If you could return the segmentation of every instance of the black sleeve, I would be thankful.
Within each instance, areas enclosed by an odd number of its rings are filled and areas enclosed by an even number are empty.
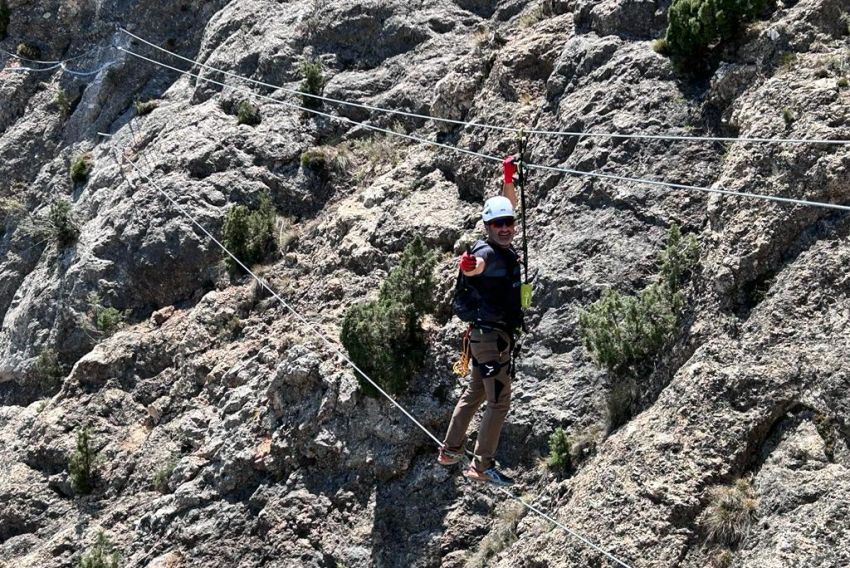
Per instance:
[[[478,241],[473,248],[473,255],[481,258],[485,260],[485,263],[491,261],[496,255],[495,251],[490,245],[483,241]]]

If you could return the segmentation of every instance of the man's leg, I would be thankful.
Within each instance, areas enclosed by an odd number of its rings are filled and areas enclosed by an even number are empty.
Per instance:
[[[471,381],[456,405],[444,442],[446,449],[453,451],[461,451],[463,446],[469,424],[485,397],[485,391],[477,365],[473,364]]]
[[[483,471],[493,466],[502,428],[510,406],[511,390],[510,364],[511,350],[511,339],[505,332],[493,331],[484,335],[479,345],[472,344],[473,355],[479,360],[479,368],[487,402],[480,426],[473,463],[476,470]]]

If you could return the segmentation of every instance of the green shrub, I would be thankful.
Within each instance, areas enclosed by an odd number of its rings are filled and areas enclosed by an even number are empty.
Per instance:
[[[754,496],[750,481],[742,477],[730,486],[714,486],[708,490],[709,502],[703,517],[702,524],[709,541],[730,546],[736,544],[746,536],[756,516],[756,511],[758,503]]]
[[[82,556],[78,565],[79,568],[118,568],[119,555],[103,532],[98,532],[95,544],[87,553]]]
[[[302,62],[300,69],[303,76],[301,87],[302,92],[318,96],[322,95],[325,83],[323,75],[323,67],[321,61],[317,59],[309,59]],[[322,100],[312,97],[306,95],[302,95],[302,103],[304,107],[311,109],[317,109],[322,107]]]
[[[678,312],[682,305],[681,293],[671,293],[664,285],[652,284],[635,296],[626,295],[613,289],[606,290],[600,299],[580,314],[579,318],[584,344],[599,364],[615,374],[625,374],[632,371],[660,348],[674,330],[678,319]]]
[[[346,173],[353,166],[351,152],[346,145],[333,146],[325,145],[308,148],[300,155],[300,162],[302,169],[306,170],[322,178],[328,177],[332,171],[342,173]]]
[[[616,375],[627,375],[636,373],[645,362],[654,356],[672,334],[678,323],[679,312],[683,306],[683,298],[679,289],[684,278],[691,273],[698,260],[699,250],[694,236],[682,238],[679,228],[673,225],[668,233],[667,247],[659,254],[660,271],[658,282],[652,283],[635,296],[626,295],[613,289],[604,290],[601,298],[579,314],[579,321],[583,342],[597,363]]]
[[[63,248],[72,244],[78,239],[80,231],[73,216],[71,203],[63,199],[60,199],[53,202],[50,207],[48,214],[48,225],[50,233],[59,248]]]
[[[96,316],[96,326],[99,331],[106,335],[110,335],[124,324],[126,317],[125,313],[113,307],[104,307],[99,309]]]
[[[660,274],[670,290],[678,290],[686,278],[690,276],[699,259],[700,250],[696,237],[692,233],[684,238],[678,225],[673,224],[668,231],[666,247],[659,253]]]
[[[80,495],[89,494],[93,488],[96,453],[91,444],[90,428],[87,426],[78,432],[76,443],[76,449],[69,460],[68,469],[71,484],[75,493]]]
[[[64,370],[55,351],[51,349],[45,349],[41,351],[34,364],[32,370],[35,380],[40,387],[45,390],[52,390],[57,387],[65,375]]]
[[[238,258],[249,267],[264,260],[269,254],[275,250],[275,233],[276,213],[269,194],[264,193],[260,195],[258,208],[252,210],[242,205],[237,205],[228,210],[223,227],[223,244]],[[241,271],[241,267],[229,257],[225,260],[231,273],[237,273]]]
[[[147,101],[137,100],[134,103],[134,109],[137,116],[143,116],[149,114],[159,106],[159,101],[152,99]]]
[[[69,171],[72,182],[77,183],[84,183],[87,181],[93,167],[93,161],[90,153],[84,153],[75,156],[72,160]]]
[[[10,21],[10,10],[6,0],[0,0],[0,41],[6,38]]]
[[[354,305],[347,311],[342,323],[341,340],[353,362],[367,375],[392,394],[400,393],[405,389],[411,376],[421,365],[424,359],[424,349],[419,346],[409,346],[406,341],[410,331],[405,328],[405,320],[401,305],[391,302],[373,301]],[[378,392],[363,376],[358,373],[358,379],[364,392],[372,396],[377,396]]]
[[[300,157],[300,162],[302,169],[309,170],[315,173],[321,173],[326,171],[328,167],[328,153],[318,146],[317,148],[311,148],[303,152]]]
[[[250,126],[255,126],[261,124],[261,115],[258,107],[247,100],[244,100],[239,103],[237,110],[237,120],[238,124],[242,124]]]
[[[850,82],[848,82],[848,78],[844,77],[838,79],[836,84],[839,89],[846,89],[849,85],[850,87]]]
[[[566,433],[562,428],[558,427],[549,438],[549,454],[546,460],[546,464],[548,468],[562,474],[567,472],[571,466],[571,460],[570,445],[568,437]]]
[[[122,311],[112,307],[107,307],[102,304],[99,295],[95,292],[88,294],[88,301],[95,328],[101,336],[108,336],[112,334],[122,327],[125,323],[129,314],[128,311]]]
[[[657,53],[664,55],[670,55],[671,52],[669,43],[666,38],[658,38],[652,42],[652,49]]]
[[[70,112],[71,106],[71,102],[66,91],[62,88],[58,87],[55,92],[54,96],[53,103],[63,116],[67,116]]]
[[[41,51],[39,47],[33,44],[25,42],[17,45],[16,50],[17,55],[24,58],[32,60],[39,60],[41,57]]]
[[[782,111],[782,117],[784,122],[786,126],[790,126],[796,119],[794,112],[789,108],[785,107]]]
[[[178,462],[176,458],[170,458],[163,466],[158,469],[153,478],[153,486],[155,490],[163,494],[167,494],[170,490],[169,483],[170,478]]]
[[[434,302],[433,298],[435,285],[433,271],[436,264],[436,253],[428,251],[422,239],[417,236],[405,247],[398,264],[391,270],[380,291],[380,298],[385,301],[398,303],[404,306],[404,312],[408,318],[409,328],[418,327],[421,317],[434,310]]]
[[[710,48],[734,37],[745,23],[756,18],[765,9],[765,0],[674,0],[668,11],[668,25],[665,38],[672,54],[688,59],[698,59],[704,56]]]
[[[426,350],[424,335],[421,328],[421,321],[424,315],[432,310],[434,289],[433,271],[436,263],[436,254],[426,250],[421,238],[417,237],[405,249],[398,265],[391,270],[389,276],[382,286],[377,300],[353,305],[347,312],[342,323],[341,340],[353,362],[384,389],[394,394],[404,391],[413,375],[421,368]],[[378,391],[362,377],[357,375],[364,392],[370,395],[376,395]]]

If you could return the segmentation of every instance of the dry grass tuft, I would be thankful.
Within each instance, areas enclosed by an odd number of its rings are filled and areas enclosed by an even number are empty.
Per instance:
[[[736,544],[746,537],[756,517],[758,502],[755,498],[750,480],[742,477],[731,485],[725,486],[715,486],[709,489],[709,504],[704,513],[702,523],[709,541],[730,546]]]

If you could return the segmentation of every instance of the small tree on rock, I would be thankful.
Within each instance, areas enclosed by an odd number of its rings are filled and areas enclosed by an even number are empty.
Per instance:
[[[552,470],[560,474],[566,473],[571,468],[571,459],[569,438],[563,428],[558,427],[549,438],[549,455],[546,460],[546,465]]]
[[[420,369],[427,349],[421,325],[423,316],[433,310],[434,279],[433,272],[436,262],[436,254],[426,249],[421,239],[417,237],[405,249],[398,265],[392,269],[387,279],[382,286],[377,300],[354,305],[347,311],[342,324],[341,339],[354,363],[367,375],[388,391],[395,394],[402,392],[407,386],[411,377]],[[362,387],[367,394],[376,395],[377,391],[364,377],[357,375]]]
[[[711,47],[734,37],[745,23],[756,18],[765,8],[765,0],[674,0],[668,11],[668,26],[665,38],[666,46],[670,53],[688,60],[698,60],[704,57]]]
[[[63,199],[58,199],[51,204],[48,214],[48,226],[51,234],[58,247],[61,249],[73,244],[78,239],[80,232],[72,212],[72,207],[71,203]]]
[[[90,428],[87,426],[79,430],[76,441],[76,448],[69,461],[68,470],[72,487],[77,494],[82,495],[91,493],[94,481],[94,467],[96,456],[96,452],[91,444]]]
[[[227,213],[223,229],[223,243],[232,253],[249,267],[264,260],[269,254],[275,250],[275,230],[276,212],[269,195],[263,192],[260,197],[258,206],[254,210],[242,205],[233,206]],[[226,262],[232,274],[241,272],[241,267],[231,258],[227,257]]]
[[[323,67],[321,61],[317,59],[309,59],[302,62],[301,66],[301,70],[303,77],[303,81],[301,85],[301,91],[310,95],[314,95],[318,96],[322,95],[325,83],[323,75]],[[322,107],[322,100],[312,96],[302,95],[302,103],[304,107],[311,109],[317,109]]]
[[[118,568],[119,555],[118,554],[109,540],[102,531],[99,531],[94,546],[85,554],[81,558],[79,564],[79,568]]]

